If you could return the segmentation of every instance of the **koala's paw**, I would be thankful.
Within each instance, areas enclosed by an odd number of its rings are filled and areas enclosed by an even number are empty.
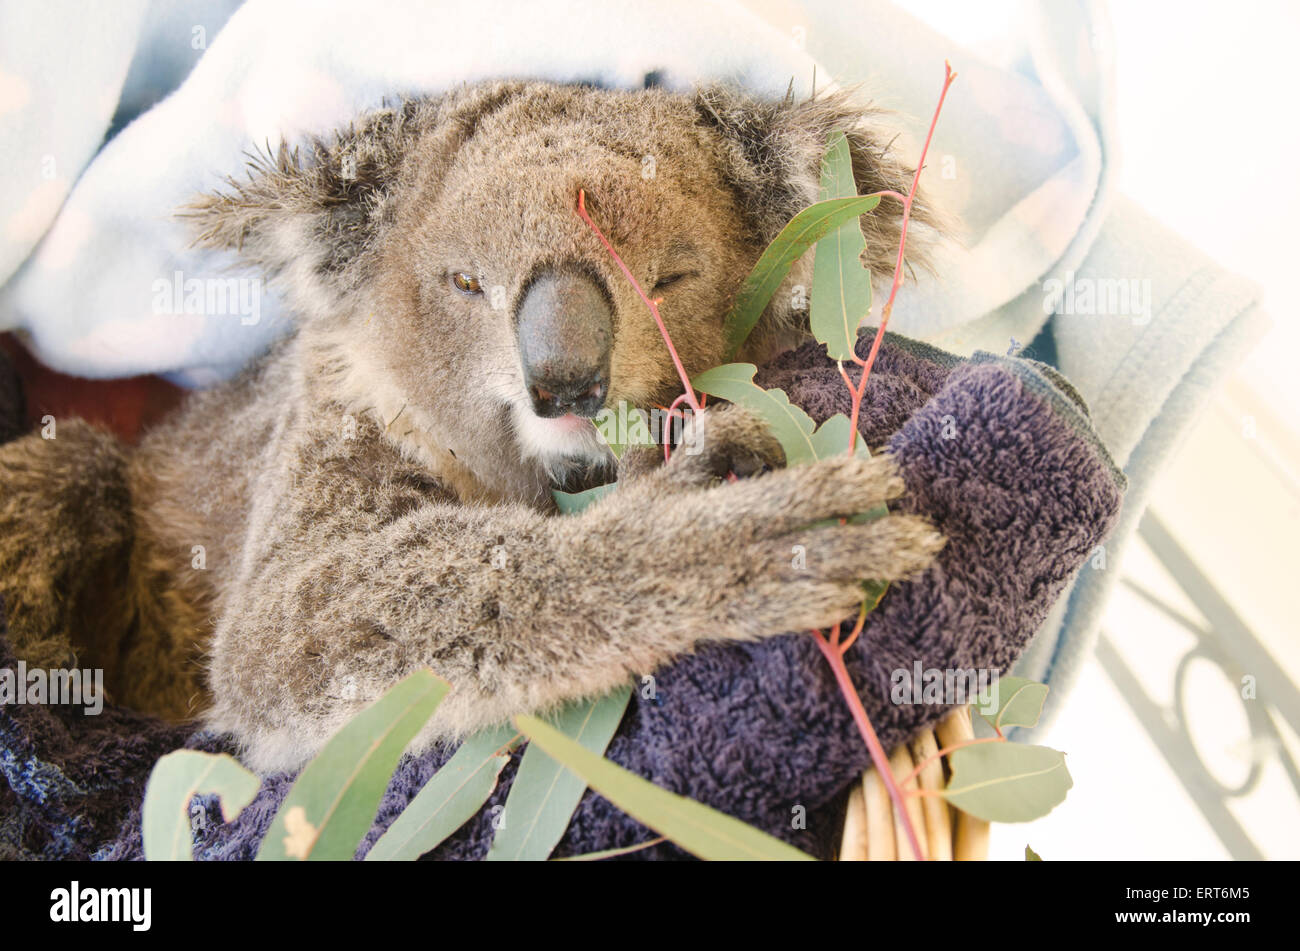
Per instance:
[[[662,448],[645,446],[631,448],[620,462],[619,481],[626,483],[656,472],[665,486],[679,489],[704,487],[722,482],[730,476],[746,479],[785,466],[784,451],[766,423],[759,416],[740,406],[725,405],[706,409],[685,428],[682,443],[672,452],[670,461],[664,466]]]
[[[612,494],[602,509],[591,512],[592,528],[618,551],[620,591],[644,591],[662,605],[670,602],[685,622],[698,625],[697,636],[753,638],[828,626],[848,617],[863,600],[862,580],[905,580],[926,569],[945,539],[924,518],[890,513],[866,523],[846,521],[900,495],[905,487],[893,459],[886,455],[869,458],[844,455],[807,465],[776,470],[732,483],[663,494],[659,475]],[[692,477],[711,472],[707,464],[699,469],[683,464]]]
[[[801,466],[704,493],[717,496],[732,495],[722,505],[730,519],[731,531],[718,524],[719,542],[727,552],[713,583],[721,590],[734,591],[734,602],[722,610],[720,620],[737,619],[740,637],[759,637],[832,625],[853,614],[863,600],[862,580],[892,581],[912,578],[928,567],[946,540],[927,520],[913,515],[888,514],[864,523],[846,521],[903,493],[903,482],[889,456],[866,459],[845,456]]]
[[[863,600],[862,580],[892,581],[912,579],[928,567],[946,540],[925,519],[908,515],[888,515],[864,524],[835,524],[790,532],[757,549],[756,556],[774,567],[767,578],[759,579],[747,593],[752,600],[753,633],[759,635],[830,626],[852,615]]]

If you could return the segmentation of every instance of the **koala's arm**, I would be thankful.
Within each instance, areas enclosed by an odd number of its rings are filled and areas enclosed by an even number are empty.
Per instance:
[[[620,685],[633,675],[649,673],[704,640],[757,638],[837,623],[857,607],[863,578],[896,579],[922,570],[943,541],[925,521],[909,516],[890,516],[864,525],[812,524],[859,513],[903,489],[890,459],[838,459],[729,482],[719,476],[754,461],[751,417],[711,411],[700,454],[678,453],[669,465],[637,472],[627,467],[620,488],[577,516],[549,516],[521,505],[461,506],[403,462],[377,463],[345,442],[336,452],[318,441],[301,444],[253,516],[239,581],[226,594],[213,645],[211,726],[232,732],[244,743],[250,764],[264,771],[293,767],[315,752],[350,716],[416,668],[430,667],[454,685],[434,720],[433,734],[453,735]]]

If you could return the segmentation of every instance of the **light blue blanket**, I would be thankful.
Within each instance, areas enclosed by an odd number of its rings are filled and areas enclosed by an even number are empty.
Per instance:
[[[6,219],[0,242],[0,327],[22,327],[40,358],[57,369],[95,378],[161,371],[193,384],[231,374],[285,328],[273,289],[214,307],[187,306],[186,282],[230,274],[230,258],[188,249],[189,235],[172,213],[198,193],[242,172],[248,149],[333,130],[394,94],[436,92],[468,80],[520,77],[640,88],[651,75],[671,89],[722,79],[773,96],[862,81],[912,135],[902,154],[916,154],[941,86],[945,56],[962,72],[937,135],[926,184],[964,222],[965,231],[939,253],[940,274],[908,286],[895,311],[894,330],[960,351],[1006,350],[1009,335],[1027,341],[1045,318],[1041,307],[989,319],[1060,262],[1078,259],[1104,209],[1101,139],[1067,83],[996,67],[943,45],[933,34],[886,3],[809,2],[798,20],[764,19],[737,0],[662,0],[654,4],[484,0],[387,0],[383,2],[250,0],[228,17],[230,4],[199,3],[185,16],[174,7],[130,0],[113,8],[9,5],[0,10],[9,109],[0,114],[0,143],[17,174],[2,183]],[[121,84],[160,91],[184,77],[178,88],[93,151],[112,121]],[[56,53],[66,61],[67,72],[47,68]]]

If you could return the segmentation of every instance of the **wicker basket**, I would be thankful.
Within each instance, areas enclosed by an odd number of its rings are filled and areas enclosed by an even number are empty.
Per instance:
[[[874,768],[869,768],[852,790],[849,798],[839,856],[839,861],[888,860],[915,860],[884,784]],[[907,809],[923,851],[933,860],[986,860],[988,852],[989,824],[951,806],[939,796],[916,796],[906,799]],[[926,730],[909,743],[895,749],[889,758],[896,782],[902,782],[915,767],[943,749],[974,737],[969,707],[964,706],[955,710],[931,730]],[[946,763],[935,759],[905,788],[942,789],[945,784]]]

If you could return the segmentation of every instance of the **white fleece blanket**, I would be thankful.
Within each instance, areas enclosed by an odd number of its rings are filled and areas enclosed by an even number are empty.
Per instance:
[[[188,235],[172,212],[196,194],[243,170],[246,149],[328,131],[394,94],[433,93],[462,82],[491,78],[535,78],[639,88],[651,74],[671,89],[719,79],[778,97],[792,84],[800,97],[831,82],[866,82],[869,93],[900,113],[916,152],[940,88],[946,56],[960,72],[936,136],[926,182],[965,223],[965,233],[942,254],[942,278],[907,286],[895,312],[894,329],[962,351],[1026,343],[1046,319],[1037,289],[1045,276],[1083,254],[1104,208],[1104,135],[1090,105],[1105,99],[1104,74],[1089,60],[1090,4],[1054,4],[1053,29],[1027,28],[1031,68],[998,67],[952,45],[884,0],[815,0],[802,4],[731,0],[658,0],[654,3],[553,0],[381,0],[246,0],[223,25],[230,2],[199,3],[186,16],[167,6],[166,31],[141,0],[118,7],[4,5],[0,16],[0,148],[24,174],[0,184],[0,328],[23,328],[39,358],[59,370],[98,378],[157,371],[197,386],[231,374],[287,328],[277,299],[248,280],[227,300],[190,297],[185,282],[238,276],[227,256],[187,249]],[[183,84],[92,153],[107,127],[130,60],[134,81],[174,69],[178,47],[198,60]],[[1032,290],[1027,308],[1000,310]],[[79,147],[51,146],[52,134],[75,140]],[[69,68],[49,70],[55,56]]]

